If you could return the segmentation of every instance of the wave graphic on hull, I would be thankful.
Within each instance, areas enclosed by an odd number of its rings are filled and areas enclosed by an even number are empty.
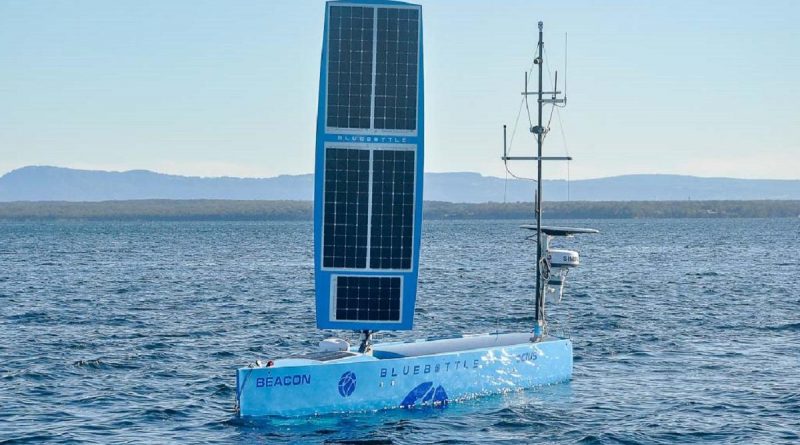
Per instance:
[[[403,408],[411,408],[418,404],[424,405],[429,404],[435,406],[445,406],[448,402],[448,397],[444,388],[440,384],[434,388],[433,382],[424,382],[410,391],[403,400],[400,405]]]

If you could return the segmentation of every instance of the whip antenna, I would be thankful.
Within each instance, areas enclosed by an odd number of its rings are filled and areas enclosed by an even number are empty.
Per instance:
[[[567,33],[565,32],[564,57],[564,105],[566,105],[567,95],[567,60],[568,62],[567,55],[567,45],[568,47]]]

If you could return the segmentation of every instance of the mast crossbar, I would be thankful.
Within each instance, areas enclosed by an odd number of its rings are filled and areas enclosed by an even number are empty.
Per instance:
[[[553,91],[547,92],[549,91],[545,91],[541,94],[548,95],[558,95],[563,93],[560,91]],[[538,92],[521,92],[520,94],[525,96],[532,95],[537,95],[540,93]]]
[[[540,160],[545,161],[570,161],[573,159],[571,156],[551,157],[546,156],[541,158],[537,156],[503,156],[501,159],[505,161],[536,161]]]

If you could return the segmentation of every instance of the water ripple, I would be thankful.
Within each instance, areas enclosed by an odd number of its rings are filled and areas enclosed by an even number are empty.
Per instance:
[[[563,303],[550,305],[551,330],[570,334],[575,344],[575,376],[571,383],[469,400],[443,408],[284,419],[241,420],[233,417],[234,369],[243,364],[299,352],[331,333],[314,329],[311,224],[302,222],[0,222],[0,443],[166,443],[509,443],[662,444],[685,443],[797,443],[800,439],[800,314],[800,263],[791,260],[800,249],[796,220],[646,220],[558,222],[600,228],[601,235],[574,238],[562,244],[580,250],[584,265],[573,272]],[[435,221],[425,225],[415,332],[379,333],[382,339],[402,339],[504,329],[526,329],[532,322],[530,275],[534,251],[515,221]]]

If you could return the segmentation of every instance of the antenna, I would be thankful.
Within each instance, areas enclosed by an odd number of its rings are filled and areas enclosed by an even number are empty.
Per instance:
[[[524,92],[526,100],[527,100],[528,84],[528,73],[526,72],[524,72]]]
[[[557,86],[558,75],[558,71],[556,69],[554,76],[554,86],[552,98],[554,99],[556,98]]]
[[[503,159],[507,159],[507,127],[504,123],[503,128]]]
[[[564,38],[564,103],[566,106],[567,94],[567,60],[568,62],[567,53],[567,45],[568,43],[567,38],[567,34],[565,31]]]

